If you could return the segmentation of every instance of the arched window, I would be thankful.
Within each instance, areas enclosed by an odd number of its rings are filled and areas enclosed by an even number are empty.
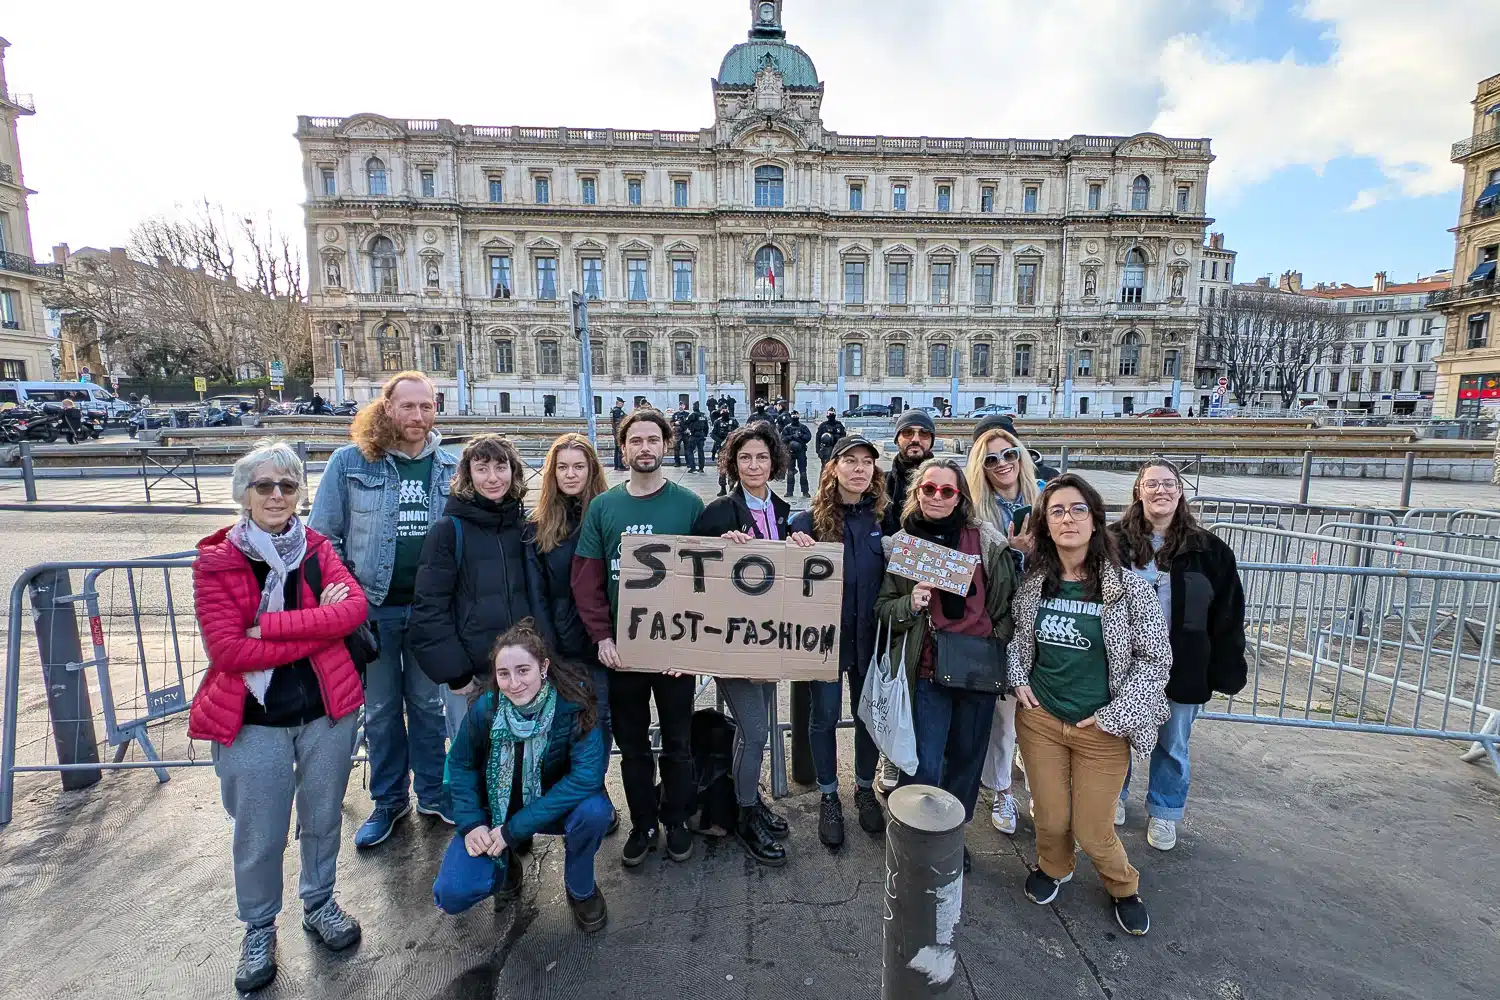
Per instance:
[[[366,167],[369,195],[384,195],[388,194],[386,168],[382,160],[377,157],[371,157],[367,162]]]
[[[784,298],[784,256],[776,247],[767,245],[757,251],[755,259],[755,296],[763,299]]]
[[[388,293],[393,294],[398,291],[397,278],[397,263],[395,246],[391,239],[381,235],[370,243],[372,290],[378,293]]]
[[[1144,252],[1137,248],[1129,251],[1125,258],[1120,301],[1124,303],[1138,303],[1142,301],[1145,282],[1145,272],[1146,258]]]
[[[1144,175],[1140,175],[1132,182],[1131,197],[1131,211],[1147,211],[1150,188],[1150,180]]]
[[[784,207],[784,173],[782,168],[774,166],[760,166],[755,169],[754,177],[755,185],[755,207]]]
[[[1125,377],[1133,377],[1139,375],[1142,337],[1137,332],[1129,332],[1123,336],[1120,342],[1119,361],[1119,375]]]
[[[407,368],[399,331],[392,324],[384,323],[377,330],[377,347],[381,360],[381,370],[385,372],[398,372]]]

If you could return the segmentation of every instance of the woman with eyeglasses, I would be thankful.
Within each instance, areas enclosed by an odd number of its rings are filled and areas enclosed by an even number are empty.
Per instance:
[[[1244,626],[1244,595],[1233,550],[1223,541],[1198,525],[1184,496],[1177,467],[1163,459],[1154,459],[1141,468],[1134,485],[1131,505],[1108,530],[1123,560],[1155,588],[1169,630],[1173,657],[1166,695],[1171,717],[1161,726],[1149,765],[1147,843],[1164,852],[1175,846],[1189,788],[1190,774],[1188,745],[1193,721],[1216,690],[1230,696],[1243,689],[1247,679]],[[1129,774],[1115,808],[1115,826],[1124,825]]]
[[[1118,924],[1130,935],[1144,935],[1150,920],[1139,894],[1139,872],[1130,864],[1113,824],[1114,805],[1127,775],[1132,750],[1142,758],[1149,756],[1168,714],[1164,692],[1173,657],[1156,592],[1143,578],[1121,566],[1105,526],[1105,504],[1096,490],[1078,475],[1065,474],[1049,482],[1037,501],[1042,514],[1030,523],[1035,548],[1015,602],[1015,636],[1009,647],[1009,675],[1018,699],[1017,735],[1026,763],[1039,862],[1026,881],[1025,894],[1037,904],[1050,904],[1073,874],[1075,841],[1091,859],[1110,897]]]
[[[989,523],[1008,538],[1019,571],[1024,569],[1024,558],[1033,548],[1026,520],[1035,505],[1041,489],[1031,454],[1012,433],[997,426],[979,433],[968,459],[966,476],[979,518]],[[981,780],[992,793],[991,823],[997,830],[1010,836],[1016,832],[1018,809],[1011,792],[1015,750],[1015,698],[1002,696],[996,703],[995,714]]]
[[[900,520],[901,530],[912,536],[980,558],[965,594],[952,593],[887,571],[875,606],[876,617],[891,631],[895,644],[891,653],[893,666],[905,663],[912,701],[918,760],[916,774],[901,776],[899,784],[927,784],[946,789],[963,803],[967,821],[972,819],[995,711],[996,694],[943,683],[944,676],[952,680],[947,660],[978,648],[993,655],[1000,670],[1000,651],[1012,631],[1011,604],[1019,576],[1004,536],[992,524],[978,520],[963,469],[953,458],[930,458],[917,469]],[[977,644],[942,639],[943,633],[980,640]],[[894,549],[893,537],[885,539],[887,557]],[[968,871],[971,856],[965,847],[964,866]],[[1003,689],[1004,679],[997,675],[995,684]]]

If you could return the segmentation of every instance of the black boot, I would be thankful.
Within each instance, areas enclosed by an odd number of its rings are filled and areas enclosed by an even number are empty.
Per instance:
[[[789,822],[782,816],[772,811],[763,799],[758,798],[756,804],[752,808],[759,816],[761,821],[771,835],[778,838],[783,837],[789,832]]]
[[[754,860],[763,865],[777,867],[784,865],[786,861],[786,850],[773,838],[762,821],[756,807],[741,808],[736,827],[736,836],[746,851]]]
[[[856,788],[854,796],[860,826],[867,833],[874,835],[882,833],[885,827],[885,818],[884,813],[873,788]]]
[[[819,837],[823,844],[832,849],[838,849],[844,842],[844,825],[841,801],[836,793],[824,793],[820,805],[820,816],[818,829]]]
[[[503,880],[496,888],[494,895],[494,905],[496,909],[500,909],[520,895],[522,884],[522,863],[513,851],[506,851],[506,865]]]

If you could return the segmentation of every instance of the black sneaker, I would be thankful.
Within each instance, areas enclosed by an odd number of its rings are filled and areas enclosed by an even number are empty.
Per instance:
[[[494,906],[498,909],[519,897],[521,891],[523,878],[522,865],[513,851],[507,852],[505,870],[503,880],[497,887],[494,896]]]
[[[854,800],[858,813],[858,821],[863,830],[872,835],[882,834],[885,828],[885,815],[873,788],[861,788],[855,789]]]
[[[1048,905],[1056,898],[1061,885],[1071,880],[1072,872],[1059,879],[1055,879],[1043,872],[1039,867],[1031,872],[1025,883],[1025,895],[1038,905]]]
[[[1126,897],[1110,897],[1117,922],[1126,933],[1135,936],[1143,936],[1148,932],[1150,925],[1149,916],[1143,901],[1137,893]]]
[[[837,793],[824,793],[820,805],[820,815],[818,828],[819,838],[824,845],[832,849],[840,848],[844,841],[844,823],[841,802]]]
[[[762,824],[773,837],[783,837],[789,832],[789,822],[782,816],[771,810],[764,800],[758,798],[756,803],[752,808],[758,816]]]
[[[735,835],[749,856],[760,864],[772,867],[778,867],[786,864],[786,853],[784,847],[774,838],[757,810],[753,807],[741,809],[736,826]]]
[[[646,858],[649,852],[656,850],[658,844],[659,834],[658,828],[654,825],[648,828],[634,828],[627,840],[622,852],[622,862],[627,867],[635,867],[641,864]]]
[[[727,490],[721,488],[716,495],[718,497],[722,497],[727,496]]]
[[[607,908],[601,891],[597,887],[591,896],[581,900],[574,899],[569,893],[568,900],[577,926],[586,933],[593,933],[603,928],[607,921]]]
[[[972,861],[969,849],[965,846],[963,850],[962,866],[964,874],[969,874],[972,867]]]
[[[693,838],[691,832],[684,823],[678,823],[668,828],[666,836],[666,850],[668,855],[673,861],[680,862],[687,861],[693,854]]]

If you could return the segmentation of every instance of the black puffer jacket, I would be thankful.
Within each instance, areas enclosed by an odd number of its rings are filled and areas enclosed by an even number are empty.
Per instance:
[[[428,676],[457,690],[489,669],[489,656],[496,637],[526,617],[540,618],[539,581],[528,569],[521,533],[524,511],[519,501],[509,500],[496,504],[482,497],[468,498],[450,497],[443,516],[431,526],[424,542],[409,623],[409,640],[419,665]],[[461,566],[458,562],[455,520],[462,521],[463,547]]]
[[[789,419],[781,431],[783,440],[792,456],[797,457],[805,456],[808,444],[811,440],[812,434],[809,428],[799,420]]]
[[[590,640],[573,598],[570,579],[572,559],[577,545],[582,519],[582,507],[576,498],[563,497],[568,507],[568,535],[551,551],[542,553],[537,545],[535,524],[528,523],[523,533],[526,556],[532,573],[539,582],[538,604],[541,610],[538,623],[550,647],[563,658],[575,662],[592,663],[596,656],[596,645]]]

